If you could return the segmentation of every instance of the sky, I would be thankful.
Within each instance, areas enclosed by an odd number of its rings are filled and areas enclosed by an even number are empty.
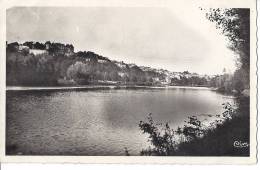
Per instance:
[[[92,51],[103,56],[107,57],[112,60],[123,61],[127,63],[134,63],[140,66],[147,66],[166,69],[170,71],[186,71],[212,75],[215,74],[221,74],[224,68],[233,72],[235,69],[235,61],[233,52],[227,48],[227,42],[224,36],[215,28],[215,24],[208,21],[205,17],[205,11],[201,11],[198,7],[190,6],[185,8],[169,7],[67,7],[15,7],[7,10],[7,21],[6,36],[8,42],[12,42],[16,41],[22,43],[26,41],[36,41],[43,42],[47,41],[73,44],[76,51]]]

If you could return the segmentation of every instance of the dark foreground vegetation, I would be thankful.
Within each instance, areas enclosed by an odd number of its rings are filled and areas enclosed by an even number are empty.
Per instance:
[[[223,105],[225,111],[221,114],[217,115],[208,115],[208,117],[214,117],[215,120],[206,125],[195,116],[189,117],[184,126],[177,129],[171,129],[168,123],[164,125],[156,123],[153,121],[151,113],[148,117],[148,121],[146,122],[140,121],[139,126],[142,132],[148,134],[149,141],[152,146],[141,151],[141,155],[158,156],[249,156],[249,137],[250,133],[249,128],[249,97],[238,97],[236,106],[233,106],[228,103],[224,104]]]
[[[230,113],[230,108],[226,108],[226,112],[223,114],[231,113],[230,117],[226,117],[226,118],[222,124],[217,124],[216,128],[211,129],[206,131],[204,137],[199,139],[195,138],[195,140],[189,142],[185,142],[179,145],[179,150],[181,155],[197,155],[210,156],[208,155],[217,156],[249,156],[250,131],[249,130],[250,125],[249,112],[249,97],[240,97],[238,103],[238,108]]]

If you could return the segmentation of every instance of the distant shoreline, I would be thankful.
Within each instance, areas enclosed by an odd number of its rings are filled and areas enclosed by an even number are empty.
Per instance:
[[[208,87],[204,87],[186,86],[141,86],[135,85],[125,86],[107,85],[86,85],[84,86],[52,86],[44,87],[26,86],[6,86],[6,91],[32,91],[51,90],[101,90],[120,89],[192,89],[211,90],[216,90],[216,89]]]

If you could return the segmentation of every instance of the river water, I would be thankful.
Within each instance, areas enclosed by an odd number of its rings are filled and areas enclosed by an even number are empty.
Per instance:
[[[138,124],[141,120],[145,120],[149,113],[152,113],[153,118],[156,122],[163,123],[169,122],[172,128],[176,128],[182,125],[184,121],[190,116],[195,115],[204,119],[202,115],[216,115],[222,112],[222,103],[229,102],[234,102],[232,97],[223,95],[206,88],[177,88],[145,89],[121,89],[91,90],[73,91],[75,90],[21,90],[8,90],[6,94],[6,136],[7,154],[36,155],[110,155],[112,156],[125,154],[124,148],[126,147],[131,155],[138,155],[142,149],[146,149],[149,145],[147,141],[147,135],[141,133]]]

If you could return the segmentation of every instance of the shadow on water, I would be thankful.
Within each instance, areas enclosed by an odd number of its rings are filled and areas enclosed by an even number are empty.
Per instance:
[[[147,138],[143,136],[138,128],[138,122],[144,118],[149,113],[155,113],[154,118],[162,123],[170,120],[172,124],[177,124],[187,118],[187,114],[193,114],[208,113],[213,110],[217,112],[220,108],[223,100],[229,100],[209,90],[202,90],[175,88],[130,88],[114,89],[109,88],[99,89],[71,89],[23,90],[8,90],[6,93],[7,100],[6,139],[6,153],[10,155],[38,155],[124,155],[124,147],[128,147],[130,155],[139,155],[141,149],[147,145]]]

